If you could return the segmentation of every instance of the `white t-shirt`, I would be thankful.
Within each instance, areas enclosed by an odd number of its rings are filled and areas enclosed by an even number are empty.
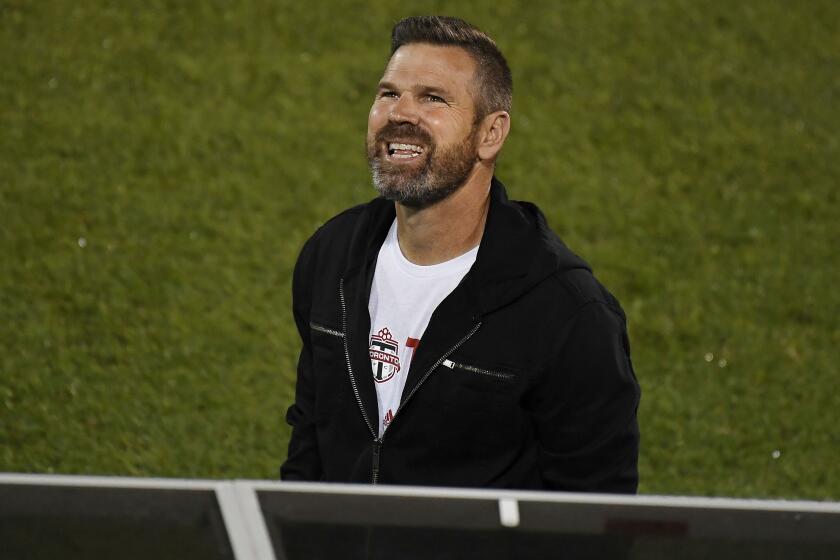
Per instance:
[[[416,265],[407,260],[400,249],[397,236],[397,223],[396,218],[379,252],[369,300],[369,313],[371,320],[371,330],[369,340],[369,353],[377,394],[380,423],[378,429],[381,437],[399,406],[411,360],[434,311],[459,283],[475,261],[478,247],[444,263],[427,266]]]

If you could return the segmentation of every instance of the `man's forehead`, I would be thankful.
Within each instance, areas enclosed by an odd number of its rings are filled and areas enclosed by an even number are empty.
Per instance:
[[[391,57],[383,75],[382,81],[393,82],[400,79],[442,81],[453,86],[458,82],[468,83],[472,80],[475,70],[475,63],[472,57],[465,49],[455,46],[445,46],[422,43],[413,43],[399,47]]]

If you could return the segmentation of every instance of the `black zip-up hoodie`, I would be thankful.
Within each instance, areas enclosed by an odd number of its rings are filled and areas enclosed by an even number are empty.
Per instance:
[[[636,414],[640,393],[632,367],[624,314],[615,298],[594,278],[587,264],[568,249],[548,227],[541,213],[533,204],[508,200],[503,185],[494,178],[490,195],[490,209],[475,264],[454,291],[436,309],[413,357],[398,411],[382,438],[378,438],[378,407],[368,351],[370,324],[368,302],[377,253],[395,216],[394,203],[379,198],[346,211],[326,223],[304,244],[293,279],[293,312],[303,345],[299,361],[295,401],[286,416],[293,429],[286,462],[280,467],[283,480],[296,480],[635,493],[639,436]]]

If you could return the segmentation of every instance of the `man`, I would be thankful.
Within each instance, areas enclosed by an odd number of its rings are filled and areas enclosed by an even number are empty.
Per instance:
[[[615,298],[596,281],[587,265],[562,244],[533,204],[509,201],[494,173],[495,162],[510,131],[511,77],[506,61],[490,37],[459,19],[439,17],[412,17],[397,23],[392,34],[392,52],[368,117],[367,154],[379,198],[340,214],[321,227],[303,247],[293,278],[293,310],[302,341],[295,400],[286,417],[292,429],[288,458],[281,468],[282,479],[634,493],[637,486],[638,426],[635,418],[640,392],[631,366],[624,314]]]

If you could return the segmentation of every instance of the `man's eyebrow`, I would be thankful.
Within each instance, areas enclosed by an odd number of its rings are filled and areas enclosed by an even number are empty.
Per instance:
[[[445,97],[449,97],[451,94],[446,88],[435,85],[430,85],[420,84],[413,87],[414,90],[424,93],[431,93],[440,94]],[[378,83],[378,88],[381,92],[383,90],[390,91],[396,91],[400,89],[393,83],[384,80]]]
[[[444,97],[450,97],[450,92],[446,88],[439,86],[424,85],[420,85],[416,87],[420,92],[439,94]]]

